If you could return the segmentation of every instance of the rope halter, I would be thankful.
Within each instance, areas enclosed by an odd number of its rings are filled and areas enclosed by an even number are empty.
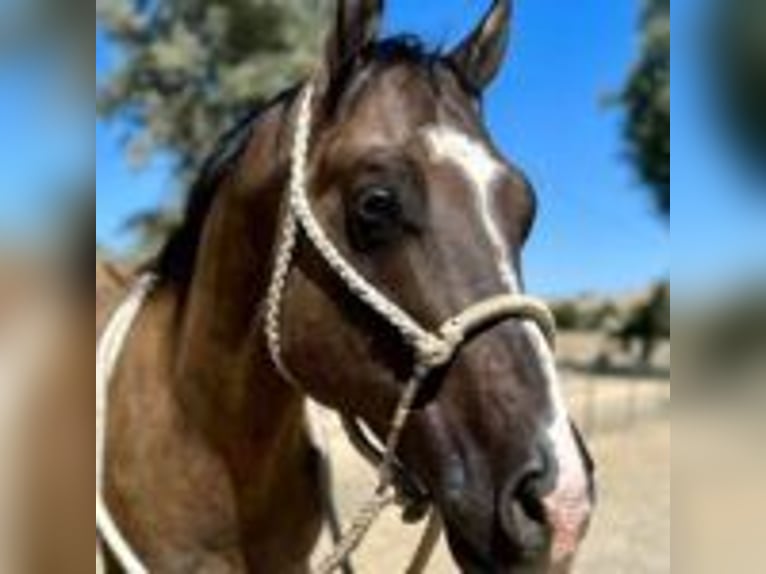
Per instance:
[[[411,378],[404,388],[394,416],[379,467],[379,484],[373,499],[363,507],[336,549],[318,569],[316,574],[328,574],[340,568],[359,545],[381,512],[396,499],[392,493],[396,452],[422,384],[429,374],[453,360],[469,336],[485,331],[501,321],[513,318],[533,322],[553,345],[555,338],[555,322],[549,308],[540,300],[520,294],[501,294],[479,302],[447,321],[435,332],[423,327],[416,319],[387,297],[356,270],[331,241],[313,212],[308,194],[308,160],[313,118],[314,86],[310,82],[300,96],[294,128],[289,187],[266,305],[265,322],[266,337],[270,356],[281,376],[299,388],[299,383],[286,366],[281,343],[281,315],[283,299],[301,231],[348,290],[368,307],[397,330],[414,352],[415,362]]]

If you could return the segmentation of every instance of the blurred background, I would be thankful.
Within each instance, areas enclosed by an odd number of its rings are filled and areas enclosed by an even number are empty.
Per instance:
[[[513,46],[503,73],[486,97],[489,127],[503,152],[526,172],[539,192],[542,212],[524,257],[529,291],[549,297],[563,331],[560,360],[574,414],[591,441],[602,473],[601,509],[579,570],[590,573],[671,572],[670,323],[677,326],[677,374],[682,400],[676,402],[678,476],[683,543],[707,550],[705,558],[681,560],[694,572],[718,572],[715,548],[735,549],[744,571],[758,571],[747,551],[750,519],[764,508],[760,438],[766,358],[766,0],[665,0],[585,1],[572,5],[550,0],[518,0]],[[177,222],[188,184],[220,133],[254,105],[299,79],[313,64],[331,6],[323,0],[96,0],[95,44],[90,33],[90,4],[55,0],[0,0],[0,299],[0,353],[0,372],[11,372],[6,345],[42,299],[75,310],[81,302],[68,287],[89,282],[91,220],[95,223],[96,255],[131,265],[149,258]],[[483,0],[388,0],[386,30],[417,33],[436,46],[449,46],[463,36],[488,6]],[[393,523],[365,552],[366,571],[397,570],[399,556],[383,549],[405,536]],[[349,458],[343,479],[348,491],[366,492],[364,470]],[[14,402],[21,377],[0,377],[0,407]],[[671,176],[670,102],[676,112],[674,171]],[[671,250],[671,178],[675,188],[675,241]],[[0,492],[9,463],[0,444]],[[670,308],[671,253],[677,303]],[[670,88],[670,60],[676,65],[672,101]],[[743,503],[731,504],[730,492],[742,492]],[[452,572],[443,556],[436,571]],[[674,18],[674,48],[670,44],[670,18]]]

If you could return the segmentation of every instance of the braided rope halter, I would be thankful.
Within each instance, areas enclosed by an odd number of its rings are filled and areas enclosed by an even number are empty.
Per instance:
[[[331,574],[344,567],[383,511],[398,500],[395,490],[396,451],[422,385],[429,374],[451,361],[471,334],[486,330],[501,320],[511,318],[527,320],[538,326],[552,345],[555,338],[555,322],[549,309],[539,300],[519,294],[504,294],[479,302],[446,322],[435,332],[429,331],[366,280],[342,255],[329,239],[313,212],[308,197],[307,168],[311,135],[314,88],[310,82],[301,95],[294,131],[288,201],[285,211],[266,304],[265,332],[270,356],[281,376],[300,390],[299,381],[291,374],[284,361],[281,342],[281,309],[301,229],[326,262],[353,294],[394,327],[414,351],[415,362],[411,377],[405,386],[395,412],[378,468],[378,485],[371,499],[362,506],[331,554],[319,565],[313,574]],[[96,566],[98,574],[105,571],[101,543],[111,551],[118,564],[129,574],[149,574],[149,570],[122,534],[107,506],[104,495],[106,432],[108,425],[108,398],[115,369],[129,333],[157,280],[149,274],[139,281],[108,323],[97,345],[96,360]],[[437,513],[433,512],[422,541],[406,573],[418,574],[424,570],[441,534],[441,523]]]
[[[552,345],[555,339],[555,322],[548,307],[537,299],[518,294],[503,294],[478,302],[444,323],[435,333],[427,329],[362,276],[344,257],[329,238],[313,212],[309,198],[308,163],[313,118],[314,86],[309,82],[300,97],[294,129],[288,196],[266,304],[265,330],[270,356],[280,375],[300,389],[299,381],[286,366],[281,341],[281,317],[283,300],[301,231],[351,293],[396,329],[414,352],[415,361],[411,376],[404,388],[394,414],[378,470],[378,484],[373,496],[360,509],[333,552],[315,569],[315,574],[331,574],[342,567],[362,542],[374,523],[385,509],[397,501],[394,473],[397,449],[423,383],[432,372],[452,361],[469,336],[489,328],[503,319],[515,318],[529,321],[538,326]],[[407,572],[420,572],[424,569],[440,535],[440,524],[437,514],[433,513],[420,547]]]

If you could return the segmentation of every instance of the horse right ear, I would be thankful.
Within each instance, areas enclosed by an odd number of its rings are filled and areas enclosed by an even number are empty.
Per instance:
[[[325,58],[322,68],[322,75],[328,84],[338,77],[366,47],[375,42],[379,37],[383,7],[383,0],[337,0],[334,23],[329,33],[326,44]]]

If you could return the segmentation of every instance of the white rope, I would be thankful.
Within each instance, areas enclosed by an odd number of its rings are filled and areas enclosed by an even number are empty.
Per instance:
[[[141,309],[154,283],[154,277],[146,276],[139,281],[134,289],[118,309],[104,331],[97,346],[96,355],[96,529],[104,544],[113,554],[127,574],[148,574],[148,570],[120,531],[108,509],[104,496],[105,459],[106,437],[108,429],[108,411],[111,382],[122,350]],[[97,539],[97,566],[105,563]]]

